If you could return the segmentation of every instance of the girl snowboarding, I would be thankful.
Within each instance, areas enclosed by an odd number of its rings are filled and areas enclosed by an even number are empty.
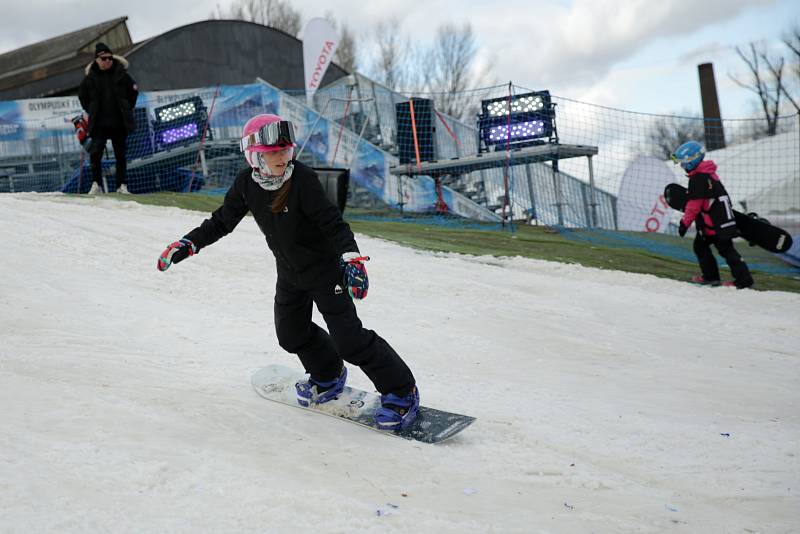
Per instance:
[[[295,144],[293,124],[276,115],[260,114],[250,119],[244,126],[240,147],[248,164],[237,176],[219,208],[199,226],[166,248],[158,259],[157,267],[161,272],[195,254],[231,232],[247,213],[251,212],[276,260],[277,279],[274,303],[274,316],[277,338],[281,347],[298,356],[309,378],[296,384],[298,403],[305,406],[331,401],[343,390],[347,376],[346,362],[361,368],[381,394],[381,404],[374,413],[377,426],[383,430],[406,429],[416,417],[420,399],[412,372],[390,345],[373,331],[363,328],[352,300],[367,297],[368,279],[364,262],[369,259],[361,255],[352,232],[336,207],[328,200],[314,170],[293,159]],[[316,305],[328,328],[327,332],[312,321],[312,304]]]

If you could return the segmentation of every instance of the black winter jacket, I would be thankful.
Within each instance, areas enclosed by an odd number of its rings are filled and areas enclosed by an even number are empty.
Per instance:
[[[185,236],[192,241],[199,250],[215,242],[232,231],[249,211],[254,217],[276,259],[278,274],[307,289],[337,282],[340,276],[339,259],[345,252],[359,252],[350,226],[344,221],[337,207],[329,201],[314,170],[294,160],[294,170],[289,182],[290,192],[286,206],[281,213],[272,213],[271,204],[278,191],[266,191],[251,178],[252,169],[248,167],[239,172],[234,182],[226,194],[222,206],[200,225]]]
[[[694,172],[689,175],[689,182],[687,190],[687,207],[685,212],[696,213],[694,221],[697,229],[705,236],[714,236],[731,239],[739,235],[734,213],[728,193],[713,170],[709,173]],[[684,214],[684,220],[689,218]]]
[[[114,55],[114,61],[110,71],[113,81],[114,99],[119,108],[125,130],[129,133],[135,132],[136,126],[133,112],[138,96],[138,87],[127,71],[129,64],[124,58]],[[102,80],[102,74],[96,62],[92,61],[85,69],[86,75],[81,83],[78,96],[82,107],[89,115],[89,136],[93,135],[96,125],[100,122],[99,117],[105,85]]]

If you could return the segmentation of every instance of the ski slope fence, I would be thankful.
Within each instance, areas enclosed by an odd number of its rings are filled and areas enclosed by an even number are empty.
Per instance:
[[[683,141],[694,138],[705,144],[737,209],[763,217],[795,234],[800,234],[800,114],[780,117],[772,134],[767,136],[765,119],[705,121],[701,118],[645,114],[599,106],[509,84],[453,94],[396,92],[355,73],[317,91],[309,107],[304,94],[282,91],[261,80],[245,85],[142,92],[136,104],[137,129],[127,139],[128,189],[135,194],[165,191],[192,193],[224,193],[244,161],[238,147],[242,125],[256,113],[275,113],[295,122],[298,139],[297,158],[312,166],[349,172],[347,208],[362,214],[411,221],[500,226],[510,222],[576,228],[676,233],[677,214],[667,209],[661,193],[669,182],[687,183],[683,172],[668,156]],[[77,96],[0,102],[0,193],[25,191],[87,193],[92,181],[88,155],[78,142],[72,120],[82,112]],[[103,181],[108,192],[116,191],[116,163],[109,143],[102,163]]]

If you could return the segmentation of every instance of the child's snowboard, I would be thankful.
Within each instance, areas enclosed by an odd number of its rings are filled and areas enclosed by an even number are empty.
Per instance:
[[[752,245],[757,245],[771,252],[779,253],[788,251],[792,244],[792,236],[784,230],[771,224],[763,219],[733,210],[737,228],[742,238],[746,240]],[[664,192],[664,198],[668,205],[674,209],[683,212],[687,201],[687,189],[679,184],[673,183],[667,185]]]
[[[345,386],[341,395],[334,400],[306,408],[298,404],[296,394],[295,383],[305,379],[303,372],[280,365],[271,365],[257,371],[253,376],[251,382],[257,393],[266,399],[294,407],[344,419],[382,433],[427,443],[439,443],[457,434],[476,420],[469,416],[442,411],[420,405],[417,417],[407,429],[394,432],[377,430],[374,419],[374,413],[380,402],[380,395]]]

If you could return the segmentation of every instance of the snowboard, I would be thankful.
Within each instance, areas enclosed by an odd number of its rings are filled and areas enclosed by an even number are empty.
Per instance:
[[[778,253],[786,252],[792,245],[792,236],[784,230],[753,214],[746,214],[733,210],[737,228],[741,236],[751,245],[757,245],[771,252]],[[670,207],[682,212],[687,202],[687,191],[685,187],[677,183],[667,184],[664,193],[665,200]]]
[[[338,418],[363,426],[384,434],[425,443],[439,443],[455,436],[475,421],[474,417],[443,411],[420,405],[416,418],[407,429],[395,431],[378,430],[374,420],[374,412],[380,404],[380,398],[378,394],[347,386],[336,399],[323,404],[304,407],[298,404],[296,394],[295,383],[306,378],[303,372],[280,365],[271,365],[261,369],[252,375],[251,383],[256,392],[263,398],[304,410],[311,411]]]

